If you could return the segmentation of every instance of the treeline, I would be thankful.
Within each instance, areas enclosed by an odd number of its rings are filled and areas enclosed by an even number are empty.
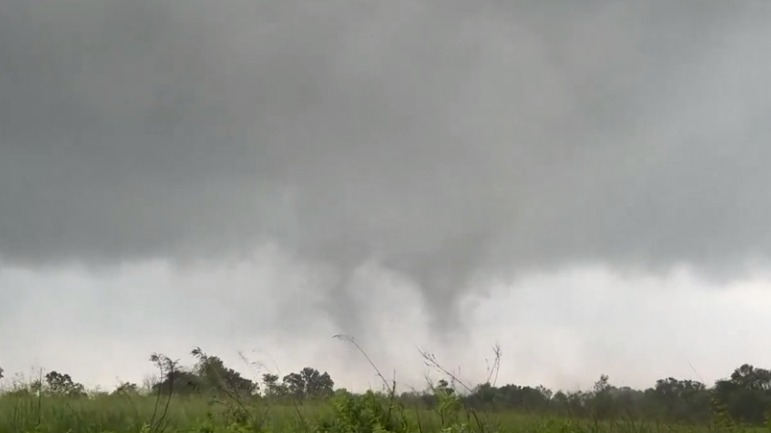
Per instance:
[[[669,378],[659,380],[650,389],[640,390],[612,385],[607,376],[601,376],[591,390],[574,392],[552,391],[542,386],[534,387],[509,384],[501,386],[485,383],[470,389],[442,380],[424,390],[392,395],[393,401],[406,406],[421,406],[431,409],[439,408],[449,400],[472,410],[487,411],[517,411],[604,420],[628,418],[691,423],[707,423],[725,418],[737,422],[756,424],[764,423],[771,413],[771,371],[746,364],[736,369],[729,378],[718,380],[711,388],[698,381]],[[324,400],[339,394],[351,394],[343,389],[335,390],[334,382],[328,373],[308,367],[281,377],[271,374],[263,374],[259,383],[226,366],[219,357],[207,355],[197,349],[192,352],[198,362],[191,368],[182,368],[163,355],[153,355],[151,359],[159,370],[158,381],[140,388],[136,383],[123,383],[110,393],[116,395],[135,395],[148,394],[159,395],[224,397],[240,401],[277,400],[290,400],[295,403]],[[8,393],[30,393],[75,398],[88,398],[100,393],[87,393],[82,385],[73,381],[69,375],[51,371],[42,378],[23,385],[16,384]]]
[[[726,379],[718,380],[711,388],[698,381],[669,378],[658,380],[653,387],[643,390],[613,386],[603,374],[590,391],[567,392],[554,392],[544,387],[519,386],[510,384],[498,387],[485,383],[465,392],[458,392],[457,398],[467,407],[479,410],[515,410],[564,416],[600,419],[642,419],[701,424],[723,419],[750,424],[761,424],[771,419],[771,371],[745,364],[738,368]],[[453,394],[458,391],[446,381],[440,381],[431,393],[421,392],[403,393],[400,397],[403,401],[434,407],[440,403],[442,395]]]
[[[85,398],[96,395],[165,395],[188,396],[204,395],[213,397],[224,396],[239,400],[250,400],[264,398],[300,400],[329,398],[334,394],[334,382],[329,374],[307,366],[300,371],[290,373],[282,377],[272,374],[262,374],[262,388],[259,383],[243,376],[240,372],[226,366],[219,357],[207,355],[197,348],[191,352],[197,359],[195,365],[189,368],[184,367],[164,355],[153,354],[150,358],[160,372],[157,379],[150,384],[142,387],[133,382],[122,382],[113,392],[87,392],[82,384],[75,382],[69,374],[64,374],[54,370],[47,373],[41,378],[27,383],[16,382],[7,393],[23,394],[28,393],[60,397]],[[0,367],[0,379],[4,372]]]
[[[262,374],[262,390],[259,383],[244,377],[237,371],[224,365],[223,361],[218,356],[208,356],[198,348],[191,352],[198,360],[192,369],[180,368],[164,356],[154,355],[150,358],[160,370],[162,380],[152,385],[151,389],[153,393],[177,394],[182,396],[201,394],[210,395],[225,394],[234,399],[274,398],[289,398],[295,401],[303,401],[309,399],[322,399],[334,395],[334,382],[327,372],[322,373],[308,366],[297,372],[289,373],[280,379],[278,375],[270,374]],[[136,392],[136,384],[124,384],[122,390],[120,386],[117,392],[124,391],[128,386]]]

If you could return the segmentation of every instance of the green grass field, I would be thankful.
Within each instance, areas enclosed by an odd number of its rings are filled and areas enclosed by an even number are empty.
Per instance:
[[[392,407],[386,398],[340,396],[321,402],[298,404],[269,402],[265,399],[248,403],[226,400],[214,400],[201,397],[162,397],[134,395],[100,395],[87,398],[41,397],[29,393],[11,394],[0,396],[0,433],[11,432],[65,433],[70,432],[118,433],[123,432],[273,432],[312,433],[323,432],[338,433],[435,432],[452,433],[475,432],[548,432],[552,433],[587,432],[771,432],[771,427],[743,427],[736,425],[719,425],[714,423],[700,426],[666,424],[628,420],[598,421],[530,415],[513,411],[483,412],[476,413],[460,407],[440,407],[433,410],[405,407]]]
[[[554,393],[542,387],[494,386],[489,381],[472,388],[460,382],[462,392],[443,379],[422,392],[397,394],[396,383],[390,382],[371,364],[382,381],[383,391],[354,394],[334,387],[330,376],[309,367],[288,375],[279,383],[277,375],[263,374],[264,387],[259,393],[257,384],[224,365],[219,357],[207,355],[197,348],[191,352],[198,360],[193,368],[182,368],[166,356],[153,354],[150,359],[158,369],[158,380],[141,388],[131,383],[123,383],[111,392],[88,392],[68,375],[52,371],[31,381],[17,380],[0,392],[0,433],[129,433],[173,433],[184,432],[215,433],[504,433],[508,432],[579,433],[708,433],[771,433],[771,370],[742,365],[734,371],[729,380],[719,380],[713,389],[692,381],[669,378],[644,391],[612,386],[604,374],[590,391],[567,394]],[[456,382],[457,378],[435,362],[435,367]]]

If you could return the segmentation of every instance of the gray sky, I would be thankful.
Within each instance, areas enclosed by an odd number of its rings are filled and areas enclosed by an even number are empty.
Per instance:
[[[117,374],[139,381],[148,371],[147,355],[156,350],[182,357],[196,344],[235,362],[237,348],[285,372],[309,364],[325,367],[343,386],[362,387],[374,378],[357,355],[328,337],[341,331],[358,337],[389,370],[396,368],[406,381],[420,382],[423,371],[414,346],[428,348],[479,380],[491,345],[499,340],[506,355],[503,380],[563,387],[587,386],[603,372],[640,387],[666,375],[702,375],[709,382],[744,362],[764,363],[771,352],[760,343],[769,330],[758,309],[769,307],[771,198],[771,128],[766,120],[771,111],[769,5],[761,2],[657,1],[645,2],[351,1],[7,0],[0,7],[0,284],[0,365],[15,372],[37,365],[70,371],[86,383],[112,385]]]

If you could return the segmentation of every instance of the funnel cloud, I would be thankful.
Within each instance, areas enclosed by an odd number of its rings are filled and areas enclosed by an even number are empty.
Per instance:
[[[75,0],[5,0],[0,13],[0,177],[0,256],[7,265],[33,269],[74,265],[98,268],[157,260],[186,263],[235,261],[269,245],[322,273],[307,290],[324,294],[312,307],[325,311],[345,329],[357,327],[356,311],[372,287],[356,278],[362,267],[372,266],[416,286],[435,333],[458,329],[459,300],[469,293],[484,294],[491,283],[531,273],[595,263],[612,269],[663,273],[683,265],[704,276],[733,280],[771,255],[771,191],[770,60],[771,42],[767,5],[762,3],[670,2],[331,1]]]

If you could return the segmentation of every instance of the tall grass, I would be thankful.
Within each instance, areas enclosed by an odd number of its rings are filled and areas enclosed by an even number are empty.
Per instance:
[[[458,395],[444,387],[432,388],[438,403],[434,407],[410,406],[396,397],[396,379],[388,380],[353,338],[345,336],[336,336],[359,350],[384,384],[382,390],[357,396],[341,390],[328,399],[300,401],[275,398],[243,398],[222,384],[222,390],[214,395],[175,396],[174,389],[159,387],[153,392],[120,392],[70,396],[59,396],[41,392],[32,384],[0,394],[0,433],[178,433],[182,432],[215,433],[520,433],[771,433],[771,427],[745,427],[734,424],[727,417],[718,417],[715,423],[700,426],[656,423],[632,419],[607,421],[527,414],[513,410],[480,411],[466,406]],[[452,383],[471,391],[470,387],[442,366],[432,354],[421,352],[427,364],[446,376]],[[162,377],[176,368],[176,363],[162,355],[154,354],[151,358]],[[496,377],[500,362],[500,350],[495,347],[496,356],[489,373],[488,382]],[[192,352],[199,359],[206,359],[206,354],[198,348]]]
[[[248,419],[235,416],[230,404],[213,401],[202,396],[173,398],[163,424],[154,428],[151,423],[156,402],[155,396],[141,396],[101,395],[77,399],[46,396],[40,399],[33,394],[16,393],[0,396],[0,432],[43,433],[91,432],[95,433],[208,432],[244,433],[248,432],[303,433],[327,432],[332,433],[461,433],[502,432],[567,433],[571,432],[602,433],[666,433],[771,432],[771,428],[666,425],[649,422],[626,421],[600,422],[524,414],[514,411],[479,413],[480,425],[461,408],[450,417],[444,416],[437,411],[420,408],[399,407],[389,420],[385,415],[388,409],[388,398],[384,395],[357,396],[339,395],[325,402],[314,402],[295,406],[287,403],[273,404],[264,400],[246,404],[254,416]]]

